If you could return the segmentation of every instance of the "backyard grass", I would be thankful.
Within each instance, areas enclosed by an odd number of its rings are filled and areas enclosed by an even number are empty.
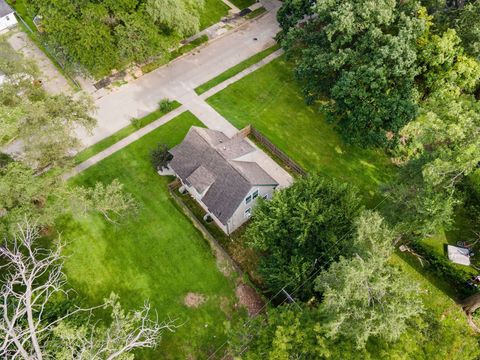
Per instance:
[[[207,102],[239,129],[251,123],[255,127],[295,161],[308,171],[315,171],[357,185],[367,197],[374,198],[377,194],[378,186],[389,178],[395,170],[386,155],[381,151],[362,148],[345,144],[332,126],[325,121],[325,115],[320,109],[320,104],[313,106],[306,106],[300,90],[294,79],[291,66],[282,56],[209,98]]]
[[[480,256],[479,252],[480,248],[480,244],[476,241],[478,238],[474,231],[476,225],[468,215],[463,207],[456,211],[453,228],[448,231],[441,231],[434,236],[424,239],[423,242],[425,244],[442,256],[447,257],[447,245],[458,246],[458,242],[465,242],[474,245],[473,248],[474,255],[470,258],[471,264],[477,268],[480,268]],[[468,272],[475,276],[479,274],[480,271],[471,266],[467,266],[451,262],[450,265],[455,268]]]
[[[280,48],[279,45],[275,45],[256,54],[233,67],[225,71],[214,78],[196,88],[195,87],[195,92],[199,95],[204,93],[219,84],[229,79],[244,70],[253,65],[257,63],[272,53]]]
[[[159,109],[139,119],[133,124],[128,125],[110,136],[79,152],[74,158],[75,164],[79,164],[109,147],[133,133],[139,129],[149,124],[158,119],[164,115],[169,112],[162,111]],[[173,100],[171,112],[172,111],[182,105],[178,102]]]
[[[398,354],[398,358],[413,358],[417,359],[430,358],[435,353],[435,359],[454,359],[475,358],[472,354],[479,355],[478,338],[469,326],[462,310],[448,295],[451,289],[450,285],[437,277],[432,273],[425,272],[421,264],[414,256],[398,252],[392,256],[390,261],[393,265],[397,266],[413,281],[418,284],[421,298],[425,307],[425,317],[429,320],[422,324],[413,324],[407,329],[407,333],[400,340],[391,347],[397,350],[390,355]],[[404,340],[409,334],[410,341]],[[418,329],[423,326],[423,330]]]
[[[133,195],[139,206],[138,213],[117,225],[106,222],[101,215],[95,214],[80,218],[65,218],[57,225],[67,243],[65,269],[69,283],[88,304],[97,304],[112,292],[119,294],[122,304],[129,309],[140,307],[145,299],[149,299],[160,318],[178,318],[178,323],[183,325],[174,333],[165,333],[160,346],[154,351],[143,351],[138,354],[141,359],[204,359],[225,340],[225,322],[239,317],[242,312],[233,309],[234,299],[234,283],[219,272],[213,255],[206,242],[180,210],[170,196],[167,187],[172,178],[160,177],[150,165],[149,152],[159,141],[172,146],[180,142],[192,125],[202,125],[191,113],[186,112],[70,180],[74,185],[93,186],[98,180],[107,183],[117,178],[123,185],[125,190]],[[190,292],[200,293],[206,297],[206,302],[197,308],[187,308],[183,302],[185,295]]]
[[[291,65],[282,58],[279,58],[206,100],[239,129],[250,123],[259,130],[308,172],[317,171],[327,176],[336,178],[357,185],[364,193],[370,196],[369,205],[377,204],[379,196],[378,187],[394,175],[395,170],[388,158],[383,152],[346,145],[338,135],[333,127],[325,121],[325,116],[320,109],[320,104],[309,106],[305,104],[299,88],[294,80]],[[447,358],[462,359],[462,346],[473,347],[478,345],[462,311],[451,298],[454,293],[451,285],[442,279],[440,274],[425,272],[414,256],[399,253],[394,255],[390,261],[399,266],[412,281],[419,282],[425,307],[432,315],[428,325],[440,330],[431,332],[440,336],[429,340],[429,344],[424,348],[420,347],[410,352],[408,339],[396,344],[398,358],[403,358],[406,351],[417,356],[427,349],[430,354],[434,354],[437,346],[440,354],[446,354]],[[421,330],[409,328],[410,337],[415,339]],[[460,343],[463,337],[456,337],[456,343],[452,334],[463,334],[465,343]],[[452,339],[450,344],[443,340],[448,338]],[[431,336],[426,329],[427,337]]]
[[[237,7],[237,8],[242,9],[246,8],[252,5],[257,1],[255,0],[231,0],[229,1]]]
[[[219,0],[204,0],[204,8],[200,15],[200,29],[202,30],[220,21],[222,17],[225,17],[230,9],[223,1]]]

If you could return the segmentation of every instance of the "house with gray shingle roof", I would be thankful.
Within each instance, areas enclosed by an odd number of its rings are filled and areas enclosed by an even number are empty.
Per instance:
[[[5,30],[17,24],[17,21],[12,8],[7,4],[5,0],[0,0],[0,33],[1,33]]]
[[[248,220],[252,213],[254,205],[259,198],[270,199],[278,184],[260,164],[251,160],[256,158],[252,155],[259,150],[251,144],[240,134],[230,138],[220,131],[197,127],[191,127],[185,138],[181,143],[169,151],[173,157],[168,166],[182,182],[182,189],[187,191],[194,198],[225,233],[230,234]]]

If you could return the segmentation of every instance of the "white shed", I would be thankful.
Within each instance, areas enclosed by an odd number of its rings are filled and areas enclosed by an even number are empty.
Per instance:
[[[7,4],[5,0],[0,0],[0,32],[2,32],[7,29],[17,24],[17,20],[14,14],[14,12],[12,8]]]

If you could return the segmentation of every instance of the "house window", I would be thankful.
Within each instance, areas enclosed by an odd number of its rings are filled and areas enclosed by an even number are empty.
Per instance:
[[[244,217],[247,218],[249,218],[251,215],[251,208],[247,208],[244,213]]]
[[[248,204],[251,202],[252,198],[252,197],[250,194],[249,197],[248,195],[245,201],[247,205]]]
[[[8,15],[6,17],[7,22],[8,21],[10,20],[10,19]]]
[[[258,197],[259,193],[259,191],[258,190],[254,190],[256,191],[252,194],[252,198],[254,199]]]
[[[268,194],[265,194],[263,197],[263,199],[268,200]]]

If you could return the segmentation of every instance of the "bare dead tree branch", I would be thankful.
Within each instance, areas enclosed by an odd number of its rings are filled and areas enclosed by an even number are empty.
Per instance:
[[[73,332],[79,333],[69,342],[65,342],[65,349],[76,359],[116,359],[136,348],[155,347],[163,330],[174,331],[177,327],[175,319],[160,323],[156,314],[152,317],[150,304],[145,302],[143,308],[132,313],[125,313],[120,306],[117,297],[113,295],[99,306],[88,308],[76,307],[67,311],[66,314],[53,321],[47,322],[44,318],[45,310],[53,295],[59,293],[68,294],[63,289],[66,283],[66,278],[63,272],[63,261],[62,252],[64,245],[60,242],[51,250],[38,247],[35,242],[40,238],[39,228],[26,220],[19,228],[16,236],[10,241],[5,240],[4,245],[0,247],[0,258],[6,263],[0,266],[2,276],[0,292],[0,333],[5,335],[0,338],[0,358],[39,360],[52,357],[49,352],[54,351],[48,345],[51,338],[62,326],[68,330],[72,330],[72,326],[64,322],[79,312],[87,312],[91,314],[81,330],[73,326]],[[107,328],[89,323],[94,309],[112,307],[112,322]]]

